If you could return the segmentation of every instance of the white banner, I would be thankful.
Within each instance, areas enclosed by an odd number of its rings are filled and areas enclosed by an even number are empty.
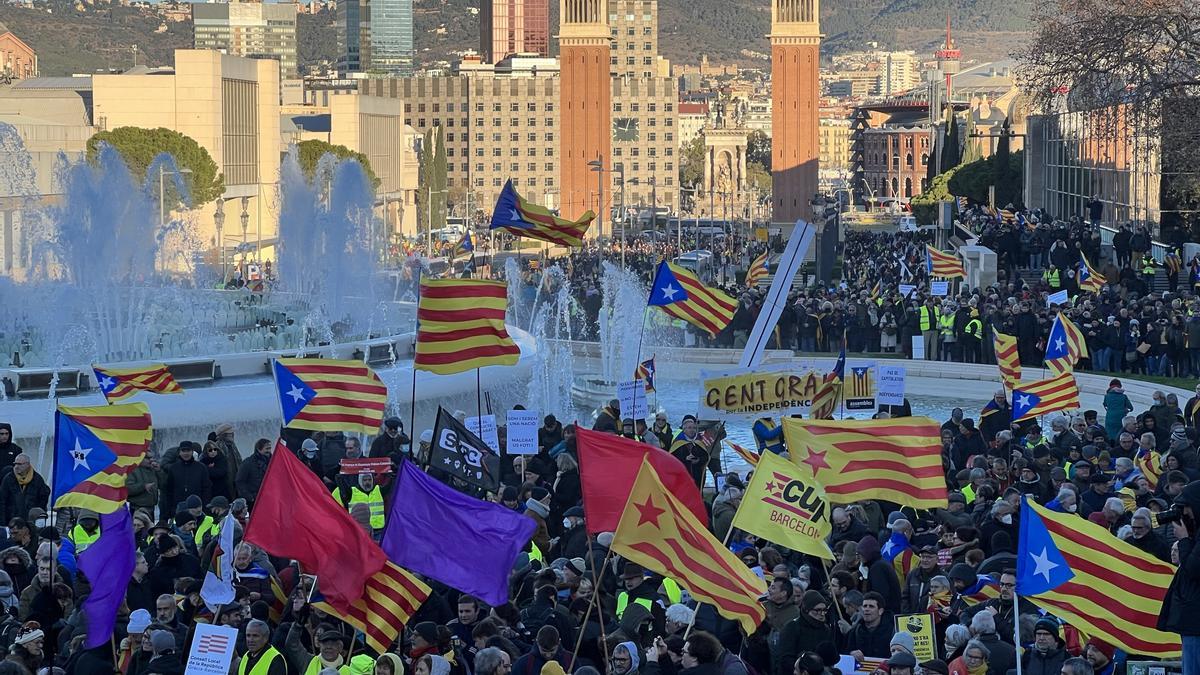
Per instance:
[[[506,444],[508,455],[525,455],[538,454],[538,431],[540,424],[538,411],[524,410],[508,410],[506,418]]]
[[[227,675],[234,655],[238,636],[237,630],[231,627],[206,623],[196,623],[185,671],[190,675]]]
[[[930,281],[930,295],[937,297],[944,297],[948,295],[949,289],[949,281]]]
[[[744,349],[738,365],[742,368],[753,368],[758,365],[786,303],[793,280],[813,241],[816,231],[815,226],[799,219],[795,225],[778,265],[770,288],[763,302],[762,308]]]
[[[1062,306],[1068,304],[1069,298],[1067,290],[1064,289],[1047,296],[1047,307],[1057,305]]]
[[[912,355],[913,360],[921,360],[925,359],[924,338],[920,333],[912,336],[911,335]]]
[[[876,397],[878,405],[903,405],[904,399],[906,371],[904,366],[889,364],[878,364],[878,383]]]
[[[618,397],[620,404],[622,418],[643,419],[647,418],[649,414],[644,381],[639,379],[631,381],[618,383]],[[618,428],[620,428],[621,420],[617,420]]]
[[[912,284],[899,284],[898,289],[900,295],[904,298],[908,298],[912,295],[916,288],[916,286]]]
[[[485,415],[481,417],[468,417],[463,422],[467,429],[483,440],[492,451],[496,453],[500,453],[496,421],[494,415]]]

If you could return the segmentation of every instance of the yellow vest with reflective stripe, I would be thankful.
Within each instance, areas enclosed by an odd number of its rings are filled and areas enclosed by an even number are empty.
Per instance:
[[[981,333],[981,323],[979,319],[971,319],[964,328],[965,334],[974,338],[979,338]]]
[[[202,547],[205,535],[218,536],[220,529],[220,523],[211,516],[206,514],[203,517],[195,533],[194,540],[198,549]]]
[[[249,661],[248,654],[241,659],[239,666],[239,675],[267,675],[271,666],[275,659],[282,659],[284,658],[278,650],[273,647],[268,645],[263,655],[257,662],[253,668],[247,670],[247,665]]]
[[[385,524],[384,503],[380,487],[377,484],[369,494],[365,493],[357,486],[351,488],[351,496],[346,508],[352,510],[354,505],[358,503],[366,503],[370,510],[370,524],[372,528],[378,530],[384,528]]]
[[[920,331],[925,331],[936,330],[937,325],[938,313],[936,309],[931,310],[928,306],[921,306],[919,311],[920,325]]]
[[[939,319],[940,333],[946,337],[952,337],[954,334],[954,316],[952,315],[942,315]]]
[[[544,561],[544,556],[540,549],[534,542],[530,541],[531,550],[529,554],[529,558],[531,561],[535,560],[540,561]]]
[[[669,604],[676,604],[681,602],[682,596],[682,591],[678,584],[671,578],[664,578],[662,584],[664,592],[668,600]]]
[[[619,619],[623,614],[629,602],[629,595],[627,591],[622,591],[618,597],[616,614]],[[647,609],[652,611],[653,601],[648,598],[641,597],[635,599],[633,603],[641,605]]]
[[[99,527],[94,534],[89,534],[78,524],[72,528],[70,537],[75,546],[75,554],[77,555],[81,553],[99,538],[100,532]]]
[[[320,655],[312,657],[306,669],[305,675],[319,675],[322,669]],[[338,668],[338,672],[342,675],[350,675],[351,671],[348,665],[344,665]]]

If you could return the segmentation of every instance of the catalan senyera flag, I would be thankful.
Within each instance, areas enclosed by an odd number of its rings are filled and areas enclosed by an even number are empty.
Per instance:
[[[146,366],[123,368],[95,365],[93,367],[97,383],[106,401],[111,404],[123,401],[140,391],[163,394],[181,394],[185,392],[177,383],[165,365],[161,364],[151,364]]]
[[[642,380],[644,383],[645,392],[650,393],[655,391],[654,378],[656,371],[654,355],[651,358],[640,362],[635,370],[634,375],[634,380]]]
[[[931,277],[944,279],[965,278],[965,270],[963,264],[954,254],[946,253],[935,248],[931,245],[926,246],[926,271]]]
[[[504,282],[479,279],[422,280],[417,314],[418,324],[414,368],[445,375],[493,365],[505,366],[516,365],[520,356],[520,349],[508,334],[504,323],[507,304],[507,287]]]
[[[1082,332],[1073,322],[1060,312],[1057,316],[1048,336],[1045,355],[1046,366],[1055,374],[1071,372],[1080,359],[1089,356],[1085,338]]]
[[[1077,284],[1080,291],[1098,293],[1106,282],[1106,279],[1095,270],[1081,251],[1077,274]]]
[[[371,368],[361,361],[314,358],[277,358],[272,365],[284,426],[290,428],[317,431],[345,431],[368,434],[377,433],[381,427],[387,400],[387,388]]]
[[[704,286],[696,275],[687,269],[664,260],[659,264],[647,304],[658,307],[669,315],[687,322],[707,332],[714,338],[729,325],[737,307],[737,302],[721,291]]]
[[[811,470],[817,480],[824,484],[826,493],[834,503],[846,503],[866,499],[880,499],[919,509],[946,508],[947,493],[941,460],[940,426],[927,416],[876,420],[827,420],[783,418],[784,434],[792,461]]]
[[[141,403],[88,407],[58,407],[55,417],[55,449],[53,473],[53,508],[76,507],[106,514],[114,512],[127,501],[126,479],[129,473],[142,462],[152,437],[152,420],[147,406]]]
[[[1057,513],[1035,503],[1026,497],[1022,505],[1017,561],[1017,593],[1088,634],[1130,653],[1164,658],[1181,654],[1180,636],[1155,629],[1162,604],[1177,569],[1113,535],[1102,526],[1074,515]]]
[[[1005,334],[993,329],[993,344],[999,370],[1005,388],[1011,390],[1020,382],[1021,374],[1021,367],[1017,342],[1015,336]]]
[[[698,601],[712,604],[720,615],[739,623],[747,634],[752,633],[766,618],[765,610],[758,599],[766,590],[766,584],[715,537],[661,482],[649,461],[644,458],[614,534],[611,550],[652,571],[674,579]]]
[[[589,210],[577,220],[573,221],[553,215],[548,209],[524,200],[516,191],[510,178],[504,185],[493,211],[490,229],[502,229],[515,236],[535,239],[569,247],[582,247],[583,237],[595,218],[595,214]]]
[[[845,350],[842,349],[832,371],[824,376],[814,395],[810,409],[810,417],[814,419],[831,419],[839,397],[842,391],[845,367]]]
[[[958,210],[961,212],[965,211],[968,207],[968,199],[963,196],[957,196],[956,199]]]
[[[1143,448],[1139,448],[1134,458],[1135,468],[1145,476],[1149,484],[1150,490],[1155,490],[1163,472],[1162,459],[1160,454],[1155,450],[1147,450]]]
[[[412,616],[430,595],[431,588],[402,568],[389,561],[381,570],[368,578],[363,596],[352,603],[350,612],[339,612],[321,599],[313,598],[313,605],[319,609],[336,616],[364,634],[368,646],[380,654],[388,651]]]
[[[1062,410],[1072,410],[1079,407],[1079,391],[1073,373],[1065,372],[1059,375],[1025,384],[1020,384],[1012,391],[1012,417],[1015,422]]]
[[[1017,214],[1010,210],[1006,209],[1002,209],[999,213],[999,216],[1002,222],[1009,224],[1011,224],[1015,222],[1017,218]]]
[[[728,439],[723,439],[724,443],[751,466],[757,466],[760,458],[760,453],[733,442]]]
[[[746,286],[750,288],[756,287],[769,273],[768,260],[769,250],[764,252],[753,260],[750,265],[745,280]]]
[[[870,300],[875,301],[879,299],[882,293],[882,280],[877,280],[873,286],[870,292],[869,297]]]
[[[732,526],[794,550],[831,560],[835,557],[825,541],[831,530],[829,516],[831,508],[826,499],[824,488],[810,474],[775,453],[764,453],[755,470],[732,522]]]

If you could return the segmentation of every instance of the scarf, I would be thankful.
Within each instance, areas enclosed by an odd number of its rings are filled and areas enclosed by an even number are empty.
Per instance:
[[[19,486],[24,487],[28,486],[32,480],[34,473],[31,465],[23,475],[15,471],[14,470],[14,475]]]
[[[343,658],[340,654],[333,661],[328,661],[318,654],[317,657],[319,660],[321,665],[321,669],[333,669],[335,670],[340,669],[344,662]]]
[[[985,675],[988,671],[989,666],[986,660],[984,660],[974,667],[968,666],[967,671],[968,675]]]

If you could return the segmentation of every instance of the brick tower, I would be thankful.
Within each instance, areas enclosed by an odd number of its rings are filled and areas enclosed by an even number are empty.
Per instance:
[[[587,163],[600,159],[606,171],[611,170],[611,108],[612,86],[610,71],[610,35],[607,0],[560,0],[560,175],[560,198],[563,217],[576,218],[588,209],[595,211],[604,223],[608,218],[597,197],[597,174],[591,171]],[[603,190],[605,203],[611,200],[611,190],[607,186]],[[611,175],[603,176],[605,186],[612,185]]]
[[[821,37],[819,25],[819,0],[772,0],[771,34],[772,90],[772,136],[773,222],[793,224],[799,218],[810,220],[812,216],[810,201],[818,189],[819,131],[819,53]]]

